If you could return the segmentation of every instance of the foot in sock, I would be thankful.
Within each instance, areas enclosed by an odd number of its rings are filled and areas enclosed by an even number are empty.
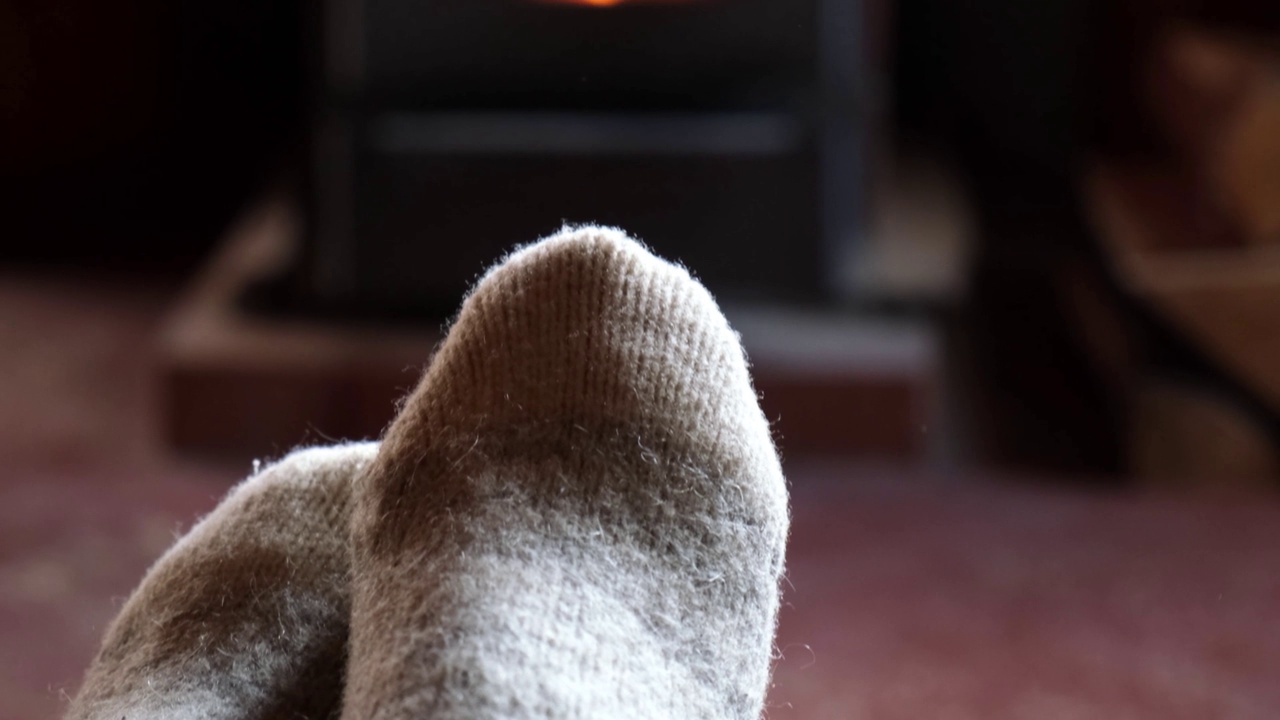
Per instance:
[[[68,720],[145,720],[309,718],[335,718],[340,706],[350,604],[348,529],[353,477],[374,457],[375,443],[300,450],[243,482],[154,565],[107,631],[106,637],[67,716]]]
[[[352,640],[343,717],[352,720],[431,718],[758,718],[768,684],[788,517],[786,488],[767,423],[758,406],[740,343],[706,290],[683,270],[659,259],[616,230],[581,227],[524,248],[490,271],[473,290],[419,386],[392,425],[374,462],[355,487]]]

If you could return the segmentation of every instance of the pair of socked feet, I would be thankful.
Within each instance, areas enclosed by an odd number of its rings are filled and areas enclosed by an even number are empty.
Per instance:
[[[788,520],[787,493],[768,425],[759,408],[738,339],[703,286],[615,230],[579,227],[527,247],[492,268],[473,290],[420,383],[379,443],[299,450],[244,482],[157,562],[114,620],[69,712],[69,719],[230,718],[758,718],[767,690]]]

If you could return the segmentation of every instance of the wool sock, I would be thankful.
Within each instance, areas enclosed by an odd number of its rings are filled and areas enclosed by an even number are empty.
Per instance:
[[[758,718],[769,683],[778,591],[789,519],[785,484],[766,420],[759,408],[739,341],[708,292],[682,269],[662,261],[617,230],[590,227],[567,230],[512,254],[473,289],[423,379],[387,432],[375,461],[356,484],[352,531],[354,565],[351,649],[343,717],[349,720],[429,718]]]
[[[335,717],[340,708],[350,605],[350,557],[347,533],[353,477],[374,457],[376,443],[299,450],[236,486],[219,505],[156,562],[114,620],[67,716],[68,720],[91,720],[325,718]]]

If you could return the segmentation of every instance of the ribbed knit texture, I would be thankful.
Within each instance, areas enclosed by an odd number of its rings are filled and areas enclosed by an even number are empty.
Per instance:
[[[208,515],[156,562],[108,629],[104,643],[67,715],[68,720],[90,720],[326,718],[336,716],[340,704],[350,606],[350,557],[347,539],[353,478],[375,454],[375,443],[297,451],[240,484]]]
[[[357,481],[352,529],[354,559],[352,640],[343,717],[347,720],[430,718],[757,718],[767,689],[788,519],[786,488],[767,422],[759,409],[740,342],[705,289],[683,270],[659,259],[616,230],[580,227],[524,248],[490,271],[473,290],[425,376],[386,435],[372,467]]]

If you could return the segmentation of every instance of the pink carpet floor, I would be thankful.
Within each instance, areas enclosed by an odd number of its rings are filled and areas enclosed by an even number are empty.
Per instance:
[[[767,714],[772,718],[854,718],[874,720],[1266,719],[1280,717],[1280,503],[1273,499],[1202,502],[1095,493],[977,475],[946,479],[902,470],[792,463],[794,522],[776,676]],[[246,467],[211,467],[173,459],[157,447],[147,348],[169,294],[144,285],[0,276],[0,676],[0,720],[58,718],[105,625],[147,566],[181,530],[209,508]]]

